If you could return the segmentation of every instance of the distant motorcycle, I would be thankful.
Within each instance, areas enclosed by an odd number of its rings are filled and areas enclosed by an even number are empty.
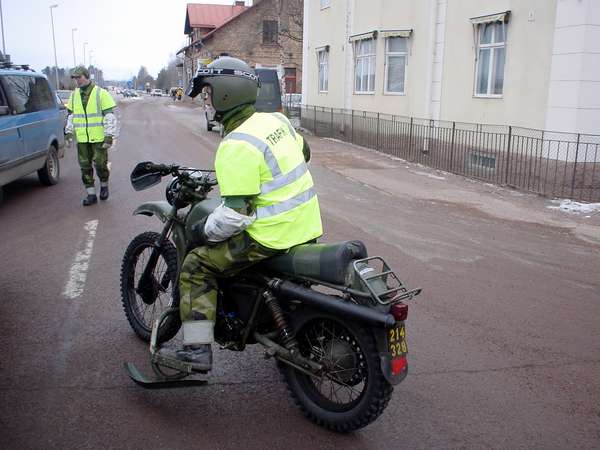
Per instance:
[[[215,333],[215,341],[227,350],[244,351],[247,345],[258,344],[264,348],[266,357],[275,359],[294,400],[305,416],[322,426],[335,431],[348,432],[364,427],[381,415],[390,400],[394,386],[407,376],[407,349],[405,321],[409,310],[406,303],[420,293],[421,289],[408,290],[381,257],[368,257],[364,244],[358,240],[332,244],[306,243],[256,265],[233,278],[220,278]],[[135,190],[147,189],[159,183],[164,176],[174,176],[166,189],[166,201],[146,202],[133,213],[156,217],[164,223],[162,233],[145,232],[135,237],[128,246],[122,261],[121,276],[122,303],[129,323],[139,338],[150,343],[151,365],[156,375],[153,379],[145,377],[131,362],[126,364],[130,377],[144,388],[168,388],[200,385],[207,381],[197,379],[189,364],[162,358],[157,351],[159,346],[173,338],[181,326],[179,316],[178,271],[185,256],[192,246],[191,226],[212,212],[221,202],[220,198],[207,196],[217,183],[213,171],[142,162],[133,169],[130,179]]]

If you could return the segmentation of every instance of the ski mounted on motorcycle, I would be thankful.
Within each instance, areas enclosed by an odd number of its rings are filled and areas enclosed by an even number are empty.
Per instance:
[[[332,244],[310,243],[299,245],[282,254],[270,258],[230,278],[220,278],[214,339],[224,349],[242,351],[249,345],[258,344],[264,347],[266,358],[274,357],[293,397],[305,415],[318,424],[336,431],[350,431],[363,427],[377,418],[388,404],[394,386],[401,382],[408,373],[406,335],[407,303],[421,292],[420,288],[409,290],[380,256],[368,257],[365,245],[358,240]],[[162,358],[157,350],[177,335],[180,327],[179,311],[178,272],[185,256],[193,246],[191,227],[209,214],[222,202],[218,196],[208,197],[209,192],[217,185],[214,171],[143,162],[137,165],[130,176],[132,185],[136,191],[151,188],[167,176],[173,176],[166,189],[166,201],[147,202],[139,206],[133,213],[160,218],[164,225],[161,233],[145,232],[135,237],[126,249],[121,268],[121,287],[122,301],[127,318],[138,337],[150,344],[151,366],[157,377],[147,378],[131,363],[125,364],[130,376],[141,387],[154,389],[192,386],[206,383],[206,379],[198,379],[187,363]]]

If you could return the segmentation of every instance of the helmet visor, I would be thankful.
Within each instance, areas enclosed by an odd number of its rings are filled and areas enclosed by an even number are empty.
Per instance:
[[[210,85],[210,78],[221,76],[229,76],[245,78],[256,82],[258,88],[260,85],[260,81],[258,76],[251,72],[235,69],[213,68],[198,68],[196,75],[191,81],[185,94],[193,98],[202,92],[202,88],[206,85]]]

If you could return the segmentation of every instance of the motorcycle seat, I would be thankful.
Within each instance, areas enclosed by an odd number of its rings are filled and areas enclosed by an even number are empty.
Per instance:
[[[286,253],[267,259],[261,266],[267,270],[292,275],[305,276],[338,285],[345,285],[347,281],[347,272],[350,264],[353,260],[367,258],[367,249],[363,242],[356,240],[330,244],[303,244],[293,247]]]

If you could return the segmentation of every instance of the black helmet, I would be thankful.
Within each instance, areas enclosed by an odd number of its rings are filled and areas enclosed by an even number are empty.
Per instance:
[[[205,86],[210,86],[212,93],[212,104],[216,112],[215,120],[220,120],[224,114],[241,105],[252,104],[256,103],[257,93],[260,84],[259,79],[252,68],[245,62],[236,58],[224,56],[217,59],[205,67],[199,67],[195,76],[188,87],[186,94],[193,98],[197,96]]]

